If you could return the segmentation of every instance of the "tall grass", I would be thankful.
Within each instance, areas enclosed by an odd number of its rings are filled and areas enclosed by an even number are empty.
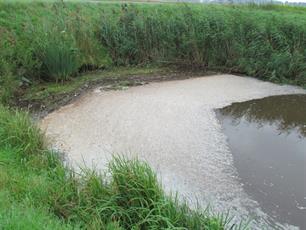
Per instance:
[[[131,5],[125,6],[115,12],[104,15],[101,24],[101,42],[109,51],[114,63],[118,65],[139,64],[150,62],[165,62],[208,69],[215,69],[227,72],[236,72],[243,73],[263,79],[281,82],[290,82],[301,85],[305,85],[306,81],[306,27],[304,15],[290,13],[286,14],[272,11],[268,12],[259,8],[245,7],[205,6],[171,6],[140,7]]]
[[[57,2],[49,3],[45,2],[35,3],[18,3],[0,2],[1,19],[0,24],[1,48],[0,59],[5,60],[10,66],[13,75],[20,81],[24,78],[33,81],[38,81],[45,80],[52,81],[65,80],[76,75],[83,66],[91,66],[95,68],[99,68],[109,64],[110,61],[105,50],[99,43],[95,35],[98,24],[94,22],[99,17],[99,13],[98,9],[92,9],[88,4],[73,4]],[[2,62],[0,62],[0,71],[2,68]]]
[[[79,51],[74,43],[72,38],[65,36],[66,31],[65,30],[61,31],[54,31],[60,34],[55,36],[49,32],[47,33],[48,35],[47,42],[38,45],[39,49],[38,49],[36,54],[39,58],[42,64],[42,72],[45,76],[58,82],[59,80],[64,81],[70,80],[68,79],[77,73],[80,66],[79,61]]]
[[[155,174],[146,163],[135,160],[130,160],[120,157],[115,157],[109,164],[108,176],[88,169],[78,175],[63,165],[59,155],[48,151],[44,147],[42,134],[25,113],[10,110],[0,106],[0,225],[6,229],[93,229],[216,229],[224,229],[229,228],[229,218],[213,215],[207,211],[191,210],[184,202],[179,202],[177,198],[166,195],[157,180]]]
[[[0,94],[2,102],[7,102],[21,86],[44,81],[66,81],[73,77],[77,76],[79,72],[111,66],[122,66],[141,65],[150,63],[161,65],[174,64],[179,66],[245,74],[269,81],[296,84],[306,86],[306,12],[304,8],[275,6],[270,5],[230,6],[187,4],[96,4],[80,2],[36,2],[20,3],[0,2]]]
[[[0,146],[11,147],[18,147],[22,152],[23,157],[27,157],[27,156],[35,154],[43,150],[44,140],[41,132],[39,128],[34,125],[26,113],[21,113],[14,110],[10,111],[10,110],[0,105]]]
[[[4,30],[2,32],[0,28],[0,51],[1,49],[0,58],[0,103],[4,104],[8,103],[12,96],[17,84],[16,83],[15,78],[12,73],[12,70],[14,67],[11,62],[12,62],[11,57],[12,50],[6,49],[7,45],[7,37]]]

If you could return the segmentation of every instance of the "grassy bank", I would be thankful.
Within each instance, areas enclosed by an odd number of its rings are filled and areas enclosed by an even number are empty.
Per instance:
[[[250,6],[246,7],[232,6],[174,5],[162,6],[126,6],[116,13],[107,11],[103,16],[101,24],[100,40],[110,55],[114,63],[118,65],[132,65],[150,62],[175,63],[179,65],[230,72],[237,72],[267,80],[292,83],[302,85],[306,84],[306,35],[305,14],[281,11],[267,10],[263,8]]]
[[[59,156],[46,150],[44,143],[44,138],[40,131],[30,120],[27,114],[9,110],[4,107],[0,107],[0,223],[1,229],[77,229],[81,228],[94,229],[227,229],[228,217],[210,215],[207,211],[192,211],[184,204],[179,204],[176,198],[165,195],[154,174],[147,164],[134,160],[128,160],[116,157],[109,165],[109,176],[85,169],[81,175],[77,175],[64,166]]]
[[[5,1],[0,3],[0,67],[1,101],[7,103],[18,97],[23,97],[29,88],[52,82],[70,85],[69,81],[84,72],[92,70],[107,69],[119,66],[132,67],[142,67],[148,65],[160,66],[173,65],[188,68],[245,74],[269,81],[289,83],[306,86],[306,12],[304,8],[276,6],[231,6],[187,4],[113,4],[74,2],[32,2],[22,3]]]

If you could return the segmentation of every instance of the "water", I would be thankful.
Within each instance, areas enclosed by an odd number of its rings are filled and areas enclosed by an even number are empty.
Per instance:
[[[306,229],[306,95],[285,95],[283,96],[275,96],[239,103],[235,103],[217,111],[218,118],[220,119],[224,131],[227,136],[230,149],[234,159],[234,165],[237,169],[240,179],[243,184],[245,191],[254,199],[259,202],[262,209],[271,216],[273,220],[283,224],[285,223],[299,227],[301,229]]]
[[[231,75],[216,75],[183,80],[154,83],[118,91],[105,91],[99,88],[85,95],[78,100],[50,114],[41,121],[41,127],[46,133],[53,148],[65,153],[67,160],[75,170],[86,167],[96,170],[107,170],[108,163],[114,154],[119,154],[129,158],[136,157],[147,162],[157,174],[166,192],[177,191],[180,197],[187,199],[192,208],[198,203],[205,208],[208,204],[217,212],[225,213],[230,209],[236,222],[253,215],[257,217],[256,229],[263,229],[260,224],[265,224],[268,215],[261,210],[257,203],[247,195],[237,177],[237,172],[233,164],[233,157],[230,152],[226,137],[216,116],[215,109],[224,107],[233,103],[276,95],[302,93],[306,93],[303,89],[286,85],[282,86],[248,77],[242,77]]]

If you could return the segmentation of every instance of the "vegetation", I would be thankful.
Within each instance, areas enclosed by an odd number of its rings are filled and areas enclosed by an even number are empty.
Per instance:
[[[22,92],[29,85],[35,85],[45,82],[59,81],[63,82],[75,76],[79,73],[94,68],[102,68],[108,65],[111,61],[103,47],[98,40],[96,35],[99,25],[99,9],[95,9],[93,6],[80,4],[47,3],[20,3],[0,2],[0,47],[1,51],[0,56],[0,64],[1,84],[10,84],[16,93],[16,85],[22,86],[17,89]],[[2,90],[2,102],[8,102],[13,91],[7,91],[4,87]]]
[[[107,12],[103,14],[101,34],[101,42],[107,48],[114,63],[118,65],[139,64],[150,62],[167,62],[192,66],[208,69],[215,69],[230,72],[239,72],[263,79],[284,82],[288,81],[297,84],[302,85],[306,83],[306,28],[304,15],[290,13],[286,14],[272,11],[268,12],[254,7],[195,6],[185,5],[181,6],[173,5],[166,7],[162,5],[153,7],[125,6],[118,12]]]
[[[10,110],[4,107],[0,107],[0,229],[76,229],[80,228],[95,229],[225,229],[230,219],[226,216],[211,216],[208,211],[191,211],[184,202],[180,205],[176,197],[166,196],[157,180],[156,176],[146,163],[135,160],[127,160],[123,158],[117,157],[109,164],[108,176],[93,171],[85,170],[81,174],[77,174],[65,167],[58,154],[50,152],[44,148],[44,138],[39,128],[34,125],[25,113]]]
[[[186,68],[240,73],[276,82],[285,82],[305,86],[306,82],[306,16],[304,8],[276,6],[270,5],[259,6],[255,5],[242,6],[230,5],[226,6],[191,4],[105,4],[101,3],[97,4],[81,2],[32,2],[22,3],[5,1],[0,4],[0,67],[1,101],[6,103],[15,95],[21,95],[27,90],[29,85],[38,85],[45,82],[67,82],[80,73],[95,69],[103,69],[118,66],[143,66],[147,64],[161,66],[172,64]]]

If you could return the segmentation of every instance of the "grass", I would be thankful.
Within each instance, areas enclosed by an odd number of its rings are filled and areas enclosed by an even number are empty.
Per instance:
[[[306,82],[306,67],[305,63],[306,35],[305,16],[298,13],[268,10],[253,6],[247,7],[231,6],[173,5],[144,6],[132,5],[125,6],[115,12],[106,12],[103,16],[101,28],[101,42],[107,49],[114,63],[118,65],[131,65],[154,62],[175,63],[179,65],[193,66],[199,68],[221,70],[227,72],[235,72],[247,74],[261,79],[279,82],[288,82],[304,86]]]
[[[130,160],[120,157],[115,157],[109,164],[108,175],[86,169],[80,174],[75,173],[63,165],[59,154],[50,152],[45,148],[43,135],[31,120],[26,113],[11,110],[5,107],[0,107],[0,221],[1,229],[111,229],[225,229],[231,227],[228,223],[231,219],[227,216],[213,215],[207,211],[192,210],[183,202],[179,202],[176,197],[166,195],[156,178],[155,174],[147,164],[138,160]],[[233,227],[243,229],[239,225]]]
[[[265,80],[281,83],[287,83],[305,86],[306,82],[306,27],[304,22],[306,18],[306,12],[304,8],[273,5],[248,5],[242,6],[234,5],[170,4],[139,4],[99,3],[47,1],[1,1],[0,6],[0,77],[0,96],[2,103],[8,103],[18,95],[18,91],[36,87],[41,84],[45,86],[50,82],[59,82],[72,81],[82,73],[90,70],[109,69],[120,66],[136,68],[151,65],[166,66],[170,64],[182,67],[212,71],[227,72],[245,74]]]
[[[41,56],[39,57],[42,63],[42,65],[45,70],[45,74],[52,79],[55,79],[56,83],[61,80],[62,82],[69,80],[70,76],[72,76],[78,72],[79,65],[78,60],[78,50],[75,45],[73,41],[66,40],[65,38],[52,38],[51,34],[47,34],[50,40],[40,48],[42,49],[40,52]],[[64,30],[61,34],[65,34]]]

